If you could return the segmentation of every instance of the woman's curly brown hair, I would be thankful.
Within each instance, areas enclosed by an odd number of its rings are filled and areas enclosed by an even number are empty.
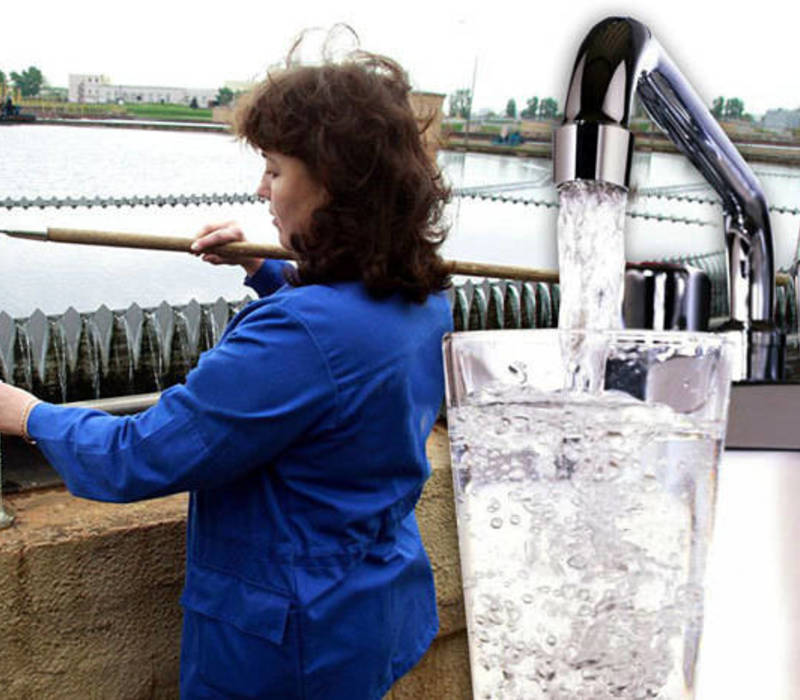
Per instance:
[[[405,71],[390,58],[358,51],[343,62],[312,66],[293,66],[271,74],[236,108],[235,133],[255,148],[299,158],[328,192],[329,201],[314,212],[309,232],[291,243],[299,257],[297,270],[290,281],[299,285],[361,279],[370,293],[378,298],[399,292],[412,301],[423,302],[430,293],[450,286],[449,274],[438,252],[447,232],[442,213],[450,194],[440,173],[423,148],[420,129],[409,102],[410,85]]]

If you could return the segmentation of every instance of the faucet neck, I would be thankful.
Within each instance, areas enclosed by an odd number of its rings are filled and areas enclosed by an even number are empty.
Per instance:
[[[636,94],[652,119],[699,170],[721,199],[727,244],[731,322],[739,326],[746,332],[754,328],[774,327],[774,259],[772,235],[766,202],[760,183],[707,108],[652,35],[646,26],[631,18],[611,17],[597,24],[584,39],[575,62],[566,98],[564,123],[553,134],[554,181],[557,186],[572,179],[601,180],[624,187],[628,187],[633,140],[628,129]]]

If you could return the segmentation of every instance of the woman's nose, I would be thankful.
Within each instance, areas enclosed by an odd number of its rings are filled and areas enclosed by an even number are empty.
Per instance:
[[[262,197],[260,198],[270,199],[270,186],[269,177],[266,173],[262,178],[256,191],[257,196]]]

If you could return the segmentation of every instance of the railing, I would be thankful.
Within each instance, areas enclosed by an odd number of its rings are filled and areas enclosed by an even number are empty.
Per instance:
[[[197,194],[109,196],[53,197],[14,198],[8,197],[0,199],[0,209],[86,208],[192,206],[258,203],[262,201],[257,195],[249,193],[199,193]],[[508,204],[517,204],[555,209],[559,206],[555,198],[540,199],[532,197],[511,196],[504,192],[521,189],[511,184],[496,186],[453,188],[453,197]],[[630,218],[704,226],[715,225],[710,220],[631,210],[625,213]],[[782,213],[800,214],[800,210],[774,206],[770,209]],[[686,197],[670,196],[666,199],[690,200]],[[706,202],[705,199],[694,198],[690,201]],[[714,199],[707,203],[716,203]]]

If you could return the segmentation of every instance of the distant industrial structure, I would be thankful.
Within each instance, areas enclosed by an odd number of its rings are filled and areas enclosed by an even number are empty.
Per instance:
[[[794,129],[800,128],[800,109],[789,110],[779,109],[768,110],[762,118],[762,126],[765,128],[778,131]]]
[[[190,105],[194,99],[199,107],[210,107],[216,99],[218,89],[148,86],[114,85],[107,76],[100,74],[69,74],[68,102],[91,104],[129,102],[181,104]]]

